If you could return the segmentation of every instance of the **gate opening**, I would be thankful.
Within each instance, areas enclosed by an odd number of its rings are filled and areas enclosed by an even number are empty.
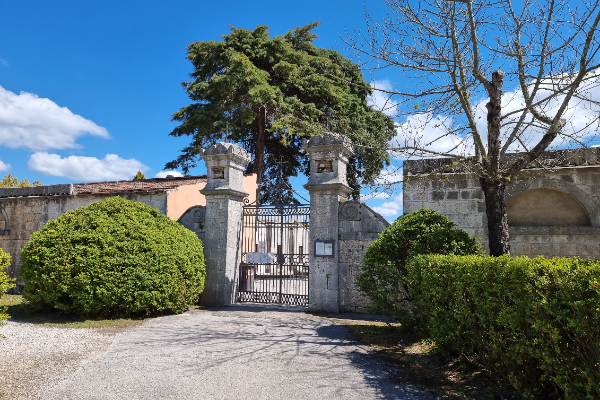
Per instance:
[[[266,303],[308,307],[309,250],[309,225],[310,209],[309,204],[300,204],[292,195],[293,189],[284,181],[280,170],[279,179],[272,191],[276,199],[275,204],[260,205],[256,203],[244,204],[242,215],[242,225],[241,262],[239,268],[239,282],[237,294],[237,302]]]

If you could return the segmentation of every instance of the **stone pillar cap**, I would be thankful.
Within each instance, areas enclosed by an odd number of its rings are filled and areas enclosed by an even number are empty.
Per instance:
[[[353,154],[354,151],[351,140],[346,136],[333,132],[325,132],[312,137],[304,148],[308,151],[309,148],[314,147],[334,146],[338,147],[339,146],[349,154]]]
[[[231,143],[226,143],[220,142],[209,146],[205,149],[201,149],[200,155],[204,161],[226,158],[222,156],[230,155],[231,158],[240,163],[246,164],[250,162],[251,158],[250,154],[244,149],[238,145]]]

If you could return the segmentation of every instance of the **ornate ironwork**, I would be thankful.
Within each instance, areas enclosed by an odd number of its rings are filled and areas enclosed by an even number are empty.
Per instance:
[[[281,166],[286,162],[279,160],[280,172],[276,185],[271,189],[275,191],[275,203],[264,205],[244,201],[242,217],[242,257],[239,269],[239,282],[237,296],[237,301],[242,302],[271,303],[304,307],[308,307],[309,237],[309,225],[310,209],[308,204],[296,204],[285,202],[285,193],[294,193],[299,197],[307,201],[290,187],[283,178]]]

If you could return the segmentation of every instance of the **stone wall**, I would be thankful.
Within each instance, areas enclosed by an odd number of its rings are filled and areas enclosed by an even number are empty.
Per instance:
[[[10,231],[8,235],[0,235],[0,247],[11,254],[12,262],[7,271],[10,277],[18,277],[21,265],[20,258],[20,253],[32,233],[40,229],[48,221],[56,218],[64,213],[117,194],[73,195],[50,195],[33,197],[5,198],[0,199],[0,206],[6,214]],[[153,192],[127,193],[119,194],[123,198],[144,203],[159,209],[161,213],[166,214],[167,200],[167,193],[163,191]]]
[[[308,189],[310,194],[310,237],[309,302],[309,309],[336,312],[365,312],[369,301],[357,291],[354,281],[356,276],[360,273],[365,252],[367,248],[389,224],[378,214],[363,203],[345,200],[352,191],[347,182],[346,174],[349,156],[353,154],[353,148],[348,138],[333,132],[327,132],[315,136],[305,143],[305,151],[310,155],[310,176],[308,182],[304,187]],[[331,243],[333,248],[332,254],[317,254],[316,247],[317,243]]]
[[[368,247],[389,224],[387,221],[364,203],[353,201],[340,202],[339,213],[339,303],[340,312],[366,312],[369,302],[367,298],[359,293],[354,282],[356,277],[360,273],[365,252]]]
[[[487,246],[487,219],[485,215],[485,203],[482,190],[480,188],[478,179],[474,175],[456,173],[433,175],[414,177],[405,177],[403,195],[404,215],[423,208],[431,209],[447,216],[454,223]]]
[[[531,168],[523,171],[507,185],[506,196],[511,248],[511,255],[543,256],[548,257],[576,256],[600,259],[600,169],[598,149],[581,149],[574,151],[560,151],[546,153],[542,162],[550,168]],[[487,220],[483,193],[474,174],[466,172],[448,172],[432,173],[433,169],[443,170],[444,161],[405,161],[404,206],[404,214],[423,208],[431,209],[446,215],[461,228],[481,241],[487,250]]]

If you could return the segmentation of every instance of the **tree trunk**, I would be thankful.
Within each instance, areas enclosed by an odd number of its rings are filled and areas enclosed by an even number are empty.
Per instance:
[[[264,168],[264,132],[265,118],[264,118],[266,111],[265,109],[261,107],[258,114],[258,130],[256,148],[255,162],[256,182],[257,186],[256,191],[256,203],[260,205],[260,199]]]
[[[500,139],[501,115],[502,106],[501,101],[504,72],[497,70],[492,73],[492,81],[486,85],[490,99],[486,106],[488,112],[487,116],[488,128],[488,153],[482,164],[484,168],[480,176],[480,184],[485,196],[486,212],[488,223],[488,234],[490,255],[497,256],[509,254],[510,248],[506,208],[504,196],[506,184],[506,180],[500,173],[500,159],[501,143]]]
[[[481,186],[484,193],[486,208],[486,212],[488,223],[488,233],[490,256],[499,256],[505,254],[510,254],[509,233],[505,201],[504,196],[506,183],[503,180],[493,179],[486,177],[480,177]]]

